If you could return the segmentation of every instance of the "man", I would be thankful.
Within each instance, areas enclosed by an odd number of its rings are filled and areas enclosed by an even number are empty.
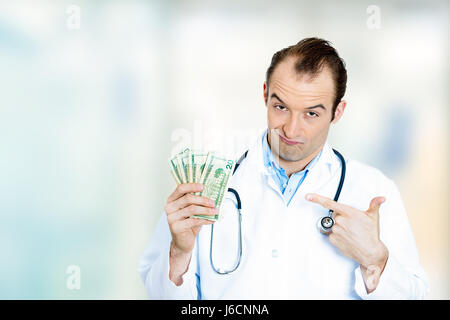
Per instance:
[[[339,202],[332,199],[340,179],[342,165],[327,142],[329,127],[339,121],[346,107],[346,101],[342,99],[346,89],[347,73],[342,59],[327,41],[315,38],[308,38],[275,54],[268,69],[263,89],[268,119],[268,128],[257,140],[230,180],[230,186],[239,191],[242,202],[242,257],[239,269],[229,274],[221,275],[213,271],[210,254],[211,221],[191,218],[194,214],[212,215],[216,213],[213,202],[206,198],[191,194],[203,189],[199,184],[180,184],[170,196],[151,242],[140,262],[139,270],[150,297],[157,299],[402,299],[420,299],[425,297],[428,291],[426,276],[420,265],[414,240],[400,195],[394,183],[378,170],[354,160],[346,159],[346,174]],[[319,218],[328,215],[330,209],[335,222],[330,233],[320,233],[315,226]],[[235,239],[225,236],[225,243],[235,243]]]

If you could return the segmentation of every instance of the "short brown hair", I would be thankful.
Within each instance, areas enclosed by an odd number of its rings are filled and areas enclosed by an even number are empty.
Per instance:
[[[270,78],[276,66],[287,57],[293,56],[299,58],[295,65],[296,72],[309,74],[313,76],[319,73],[325,64],[330,68],[335,84],[335,97],[332,110],[332,121],[334,118],[334,114],[337,106],[343,97],[346,91],[347,73],[344,60],[340,58],[337,52],[327,40],[312,37],[314,38],[306,38],[300,41],[296,44],[283,49],[275,53],[272,58],[271,63],[266,73],[266,85],[269,86]]]

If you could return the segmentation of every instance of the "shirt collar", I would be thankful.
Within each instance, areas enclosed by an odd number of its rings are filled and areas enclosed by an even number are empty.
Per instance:
[[[267,134],[268,130],[266,128],[266,130],[262,137],[262,146],[264,165],[268,170],[272,169],[281,173],[285,173],[285,171],[279,164],[275,159],[267,141]],[[309,170],[311,170],[320,159],[322,156],[322,154],[326,148],[322,148],[317,156],[311,161],[308,164],[303,170],[302,170],[298,172],[303,172]]]
[[[257,169],[262,172],[266,175],[270,175],[272,174],[269,170],[265,165],[264,144],[264,138],[267,142],[266,134],[267,136],[268,129],[264,129],[260,134],[255,146],[250,148],[249,157],[255,161]],[[326,166],[326,167],[330,173],[337,167],[341,166],[339,160],[326,140],[321,152],[320,157],[316,157],[318,162],[314,164],[314,167],[319,167]],[[253,148],[255,152],[251,152]]]

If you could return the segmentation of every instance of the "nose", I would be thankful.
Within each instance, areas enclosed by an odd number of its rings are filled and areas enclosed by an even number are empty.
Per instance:
[[[285,133],[286,138],[291,139],[301,136],[301,133],[302,127],[300,119],[295,114],[291,114],[288,120],[283,127],[284,135]]]

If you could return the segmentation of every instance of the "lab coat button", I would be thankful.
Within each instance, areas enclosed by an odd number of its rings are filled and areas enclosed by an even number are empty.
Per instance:
[[[272,256],[273,258],[277,258],[279,254],[278,250],[277,249],[273,249],[272,252]]]

